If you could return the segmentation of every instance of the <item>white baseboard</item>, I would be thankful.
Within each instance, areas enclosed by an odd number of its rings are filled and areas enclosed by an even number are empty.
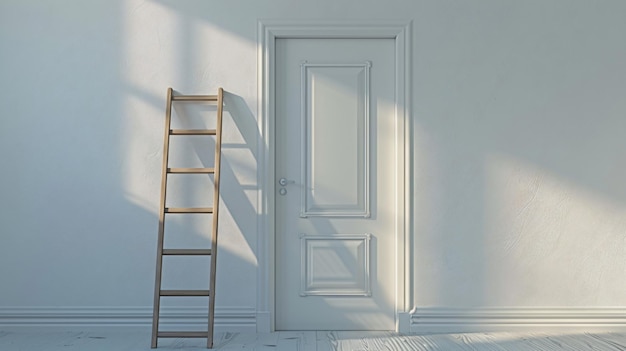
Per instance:
[[[411,314],[407,312],[400,312],[399,314],[398,312],[396,327],[396,332],[403,334],[406,334],[411,332]]]
[[[626,331],[626,308],[620,307],[601,308],[415,308],[409,313],[403,313],[400,317],[398,328],[401,333],[450,333],[504,331],[617,331],[622,332]],[[152,307],[0,307],[0,331],[21,330],[31,328],[61,330],[138,330],[150,330],[152,319]],[[256,311],[253,307],[226,307],[216,309],[215,328],[218,332],[240,332],[253,333],[270,331],[269,313]],[[206,328],[207,318],[206,307],[163,307],[161,313],[161,330],[193,330]]]
[[[268,333],[272,331],[270,312],[264,311],[266,312],[257,312],[256,319],[257,333]]]
[[[416,308],[411,311],[410,322],[411,333],[454,333],[500,331],[581,331],[626,331],[626,308],[621,307],[591,308],[560,308],[459,308],[455,309],[447,308]]]
[[[0,307],[0,330],[18,330],[28,328],[63,330],[95,330],[140,329],[150,330],[152,321],[152,307]],[[199,330],[206,329],[208,316],[206,306],[202,307],[187,306],[183,307],[165,307],[161,307],[160,324],[160,330]],[[222,331],[243,332],[257,332],[256,310],[252,307],[227,307],[215,309],[215,329],[218,333]]]

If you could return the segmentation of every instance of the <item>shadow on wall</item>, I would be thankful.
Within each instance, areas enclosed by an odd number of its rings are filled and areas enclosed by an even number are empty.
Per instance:
[[[256,224],[258,215],[255,207],[256,194],[259,190],[256,181],[256,149],[258,141],[256,121],[242,98],[225,91],[223,121],[220,196],[218,271],[216,287],[219,305],[235,306],[242,303],[232,299],[234,287],[249,286],[249,278],[244,274],[232,274],[244,272],[256,274],[257,263],[254,257]],[[165,248],[211,248],[210,236],[213,216],[204,214],[166,214]],[[167,207],[212,207],[213,175],[173,175],[168,175]],[[164,262],[163,289],[207,289],[209,274],[209,257],[165,257]],[[215,138],[204,136],[171,136],[169,167],[214,167]],[[216,105],[196,102],[173,102],[172,129],[214,129],[216,121]],[[199,300],[187,299],[179,305],[195,305]]]

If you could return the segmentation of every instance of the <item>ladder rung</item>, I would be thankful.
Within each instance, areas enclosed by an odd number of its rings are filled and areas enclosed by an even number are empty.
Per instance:
[[[157,336],[163,338],[179,338],[177,337],[186,338],[203,338],[208,337],[208,332],[169,332],[163,331],[157,333]]]
[[[160,296],[210,296],[210,294],[209,290],[160,290]]]
[[[171,129],[170,131],[170,135],[216,135],[216,132],[217,133],[215,129]]]
[[[202,101],[217,102],[218,100],[218,96],[216,95],[178,95],[176,96],[172,96],[172,101]]]
[[[163,249],[162,254],[165,255],[211,255],[211,249]]]
[[[165,213],[213,213],[213,208],[165,208]]]
[[[178,174],[176,173],[193,174],[211,174],[215,172],[215,168],[168,168],[166,172],[171,173]]]

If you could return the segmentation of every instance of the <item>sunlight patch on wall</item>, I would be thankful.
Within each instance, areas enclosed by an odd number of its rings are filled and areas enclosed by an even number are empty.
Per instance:
[[[486,274],[491,287],[501,291],[497,294],[500,303],[523,305],[540,304],[594,306],[617,301],[626,301],[613,287],[615,282],[626,283],[623,273],[626,269],[623,259],[626,255],[626,205],[588,188],[581,187],[576,181],[506,155],[492,154],[486,159],[485,214],[485,226],[487,265]]]
[[[125,86],[123,106],[124,112],[120,143],[124,153],[121,171],[126,199],[151,214],[153,222],[144,225],[146,234],[156,242],[160,198],[167,88],[172,87],[177,94],[199,95],[216,94],[220,86],[226,91],[224,112],[219,232],[219,258],[221,267],[228,267],[239,274],[218,274],[218,287],[231,293],[224,294],[218,304],[227,305],[239,305],[243,301],[254,301],[255,290],[235,288],[254,281],[258,263],[254,252],[256,244],[257,196],[255,148],[258,140],[242,133],[241,125],[257,124],[240,94],[248,97],[235,85],[248,80],[252,88],[244,93],[256,94],[256,76],[236,67],[234,58],[248,57],[250,52],[255,52],[255,45],[214,25],[204,14],[194,13],[153,1],[130,0],[124,2],[123,51],[120,70]],[[169,175],[168,180],[168,194],[166,206],[179,207],[212,207],[213,175]],[[187,137],[174,137],[170,139],[170,167],[214,167],[214,137]],[[210,246],[211,220],[196,218],[190,221],[176,215],[166,216],[166,240],[169,247],[186,248],[202,248]],[[191,129],[215,128],[216,107],[193,103],[175,102],[172,107],[172,128]],[[248,63],[245,67],[257,67]]]
[[[217,27],[210,22],[199,17],[179,12],[158,2],[128,1],[124,13],[128,14],[125,20],[124,53],[121,70],[126,82],[128,92],[125,103],[127,127],[123,129],[126,156],[123,171],[129,200],[152,213],[158,213],[158,194],[155,189],[159,190],[162,154],[163,132],[167,88],[171,87],[183,94],[215,94],[220,86],[229,92],[229,82],[250,81],[250,94],[256,94],[256,82],[253,76],[233,66],[233,58],[254,49],[254,44]],[[226,144],[224,151],[233,162],[242,165],[256,165],[255,161],[250,162],[250,151],[241,151],[246,145],[229,148]],[[231,116],[225,113],[224,138],[232,146],[243,140]],[[246,170],[244,175],[236,173],[237,178],[256,179],[256,169],[252,169],[254,177],[249,176],[251,170]],[[234,142],[231,137],[240,138]]]
[[[170,74],[173,68],[181,64],[179,47],[176,42],[177,36],[170,33],[171,28],[177,28],[180,24],[178,16],[167,9],[144,2],[130,1],[125,3],[126,9],[122,12],[127,14],[124,23],[123,56],[121,63],[122,76],[125,80],[128,91],[125,95],[125,125],[122,131],[125,144],[125,162],[123,169],[125,188],[128,200],[154,214],[158,214],[165,108],[166,89],[164,76]]]

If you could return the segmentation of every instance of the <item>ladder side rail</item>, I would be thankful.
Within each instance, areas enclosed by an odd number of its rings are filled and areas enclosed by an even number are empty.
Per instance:
[[[169,147],[171,123],[172,96],[173,94],[172,87],[168,88],[167,97],[166,114],[162,170],[161,192],[159,214],[158,242],[157,249],[157,256],[155,285],[152,330],[151,347],[156,349],[158,340],[159,319],[160,307],[160,295],[162,272],[164,238],[165,220],[165,214],[167,182],[167,173],[169,154]]]
[[[216,276],[217,248],[218,231],[219,197],[221,166],[222,121],[223,117],[223,90],[220,86],[218,93],[217,116],[216,137],[215,147],[214,184],[213,213],[213,218],[211,240],[211,253],[210,286],[208,329],[207,348],[213,348],[214,330],[215,304],[216,288],[215,290]]]

